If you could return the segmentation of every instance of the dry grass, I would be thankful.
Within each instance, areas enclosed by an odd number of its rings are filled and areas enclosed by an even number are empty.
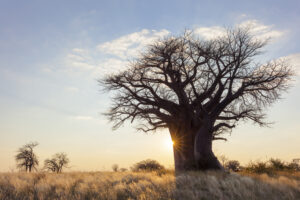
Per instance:
[[[280,185],[283,187],[287,186],[295,188],[296,190],[300,190],[300,172],[284,171],[275,171],[270,174],[265,174],[267,173],[261,174],[252,173],[242,172],[238,173],[245,176],[249,176],[257,180],[261,181],[274,185]]]
[[[212,172],[208,172],[204,173],[194,172],[179,174],[175,177],[173,173],[169,172],[164,174],[152,173],[114,172],[89,172],[83,173],[79,172],[73,173],[54,174],[46,173],[36,173],[32,174],[20,173],[0,173],[0,200],[45,199],[107,199],[111,200],[139,199],[143,200],[152,199],[213,199],[300,199],[300,173],[292,174],[279,174],[275,176],[248,174],[244,175]]]

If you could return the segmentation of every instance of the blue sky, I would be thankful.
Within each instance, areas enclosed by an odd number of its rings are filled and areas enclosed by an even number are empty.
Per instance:
[[[96,80],[106,74],[125,69],[127,60],[133,58],[148,44],[155,39],[171,34],[180,34],[186,29],[191,29],[202,38],[209,38],[221,34],[225,28],[240,25],[251,25],[253,33],[262,39],[272,37],[266,49],[266,53],[259,58],[262,62],[273,59],[287,58],[299,75],[300,49],[299,37],[300,33],[300,1],[232,1],[116,1],[7,1],[1,0],[0,13],[0,157],[0,172],[15,168],[14,156],[18,147],[30,141],[38,141],[37,153],[41,161],[62,150],[69,155],[74,170],[109,170],[113,162],[125,167],[143,159],[155,158],[167,166],[173,165],[172,151],[166,145],[169,137],[166,131],[148,135],[137,133],[130,123],[116,131],[112,131],[111,126],[101,114],[109,108],[109,95],[102,93]],[[227,142],[215,142],[214,147],[217,154],[223,154],[232,159],[237,159],[245,163],[250,160],[278,157],[288,161],[295,157],[300,157],[299,113],[300,91],[299,76],[296,76],[291,89],[282,99],[268,110],[269,120],[275,122],[271,128],[260,128],[251,124],[243,124],[233,131]]]

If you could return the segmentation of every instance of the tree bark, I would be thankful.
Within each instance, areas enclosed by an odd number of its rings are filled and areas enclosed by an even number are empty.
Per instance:
[[[225,169],[223,167],[214,154],[212,150],[212,137],[213,139],[212,130],[212,126],[208,123],[203,123],[203,124],[199,130],[196,134],[195,138],[194,151],[195,160],[197,168],[197,169],[202,170],[210,170],[208,169],[217,170],[221,170]]]
[[[195,170],[196,168],[194,156],[194,131],[192,131],[190,127],[189,127],[185,124],[177,124],[170,127],[169,128],[169,129],[173,143],[174,160],[175,164],[175,171],[178,171]]]
[[[178,143],[177,145],[175,140],[175,145],[173,146],[174,156],[175,167],[175,171],[181,171],[192,170],[196,170],[196,165],[193,152],[194,150],[193,141],[185,141],[184,144],[183,144],[182,140],[180,145],[178,148]]]
[[[222,166],[214,154],[212,150],[212,135],[210,131],[210,127],[204,124],[199,130],[196,130],[187,126],[178,126],[175,128],[169,128],[170,133],[172,139],[174,143],[173,147],[175,167],[176,172],[182,171],[193,170],[207,170],[211,169],[216,170],[223,170]]]

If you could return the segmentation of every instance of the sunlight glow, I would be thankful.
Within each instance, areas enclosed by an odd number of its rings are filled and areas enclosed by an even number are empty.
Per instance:
[[[168,149],[172,150],[173,148],[174,142],[171,140],[169,139],[165,141],[165,144]]]

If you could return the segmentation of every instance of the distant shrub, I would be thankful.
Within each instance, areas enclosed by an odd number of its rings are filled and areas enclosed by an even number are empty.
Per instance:
[[[279,159],[277,159],[271,158],[269,161],[270,167],[274,170],[283,170],[287,168],[287,165],[284,163],[286,162],[284,162]]]
[[[241,168],[239,161],[235,160],[229,160],[231,161],[227,161],[225,164],[225,168],[232,171],[236,172],[240,171],[240,166]]]
[[[260,173],[258,174],[265,173],[266,173],[270,174],[275,173],[278,171],[300,171],[300,165],[294,162],[288,163],[281,160],[277,158],[272,158],[268,161],[266,162],[259,161],[255,162],[251,162],[243,169],[246,171],[254,173]]]
[[[245,170],[253,173],[260,173],[258,174],[265,173],[271,173],[272,170],[270,168],[267,163],[268,162],[258,161],[256,162],[250,162],[245,168]]]
[[[300,165],[294,162],[292,162],[288,164],[287,163],[286,168],[289,170],[296,171],[300,171]]]
[[[128,169],[126,168],[120,168],[119,171],[122,172],[128,171]]]
[[[148,160],[144,160],[137,163],[133,165],[131,169],[133,169],[131,170],[135,172],[142,171],[156,171],[165,169],[165,167],[155,160],[147,159]]]
[[[279,159],[273,159],[273,158],[269,160],[270,164],[270,167],[273,167],[271,168],[278,171],[283,170],[299,171],[300,169],[300,167],[298,163],[294,162],[287,163],[283,161],[282,161]]]

